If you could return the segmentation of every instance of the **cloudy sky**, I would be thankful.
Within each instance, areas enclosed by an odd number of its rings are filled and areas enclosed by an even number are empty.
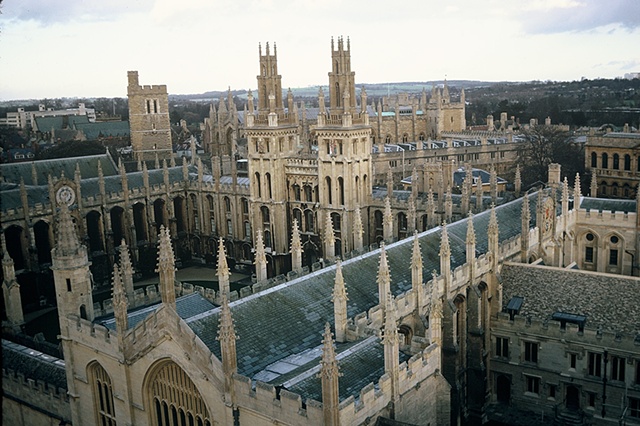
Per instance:
[[[603,77],[612,78],[640,70],[640,0],[447,0],[227,0],[4,0],[0,4],[0,94],[1,100],[53,97],[71,97],[126,96],[126,72],[138,69],[141,84],[167,84],[170,94],[199,93],[210,90],[255,88],[258,69],[258,43],[277,42],[279,71],[285,87],[302,87],[326,83],[330,64],[330,37],[350,37],[353,66],[357,83],[369,83],[436,80],[441,78],[497,81],[566,80]]]

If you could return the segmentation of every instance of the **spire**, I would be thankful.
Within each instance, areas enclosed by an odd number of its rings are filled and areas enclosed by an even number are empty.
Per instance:
[[[390,199],[388,195],[385,199],[385,208],[383,222],[383,237],[385,242],[392,242],[393,238],[393,217],[392,213]]]
[[[472,265],[475,261],[476,243],[476,238],[473,220],[473,216],[470,212],[467,222],[466,245],[466,260],[468,264]]]
[[[360,206],[356,204],[353,233],[354,231],[354,250],[363,250],[363,233],[364,231],[362,222],[361,211]]]
[[[449,288],[451,269],[451,252],[446,223],[442,223],[442,231],[441,238],[439,255],[440,259],[440,273],[443,277],[445,281],[445,287],[447,292]]]
[[[188,165],[186,157],[182,157],[182,169],[183,179],[186,183],[187,182],[189,178],[188,171]]]
[[[38,184],[38,175],[37,170],[35,165],[35,161],[32,161],[31,164],[31,171],[32,181],[32,185],[37,186]],[[99,161],[99,165],[100,167],[100,163]]]
[[[597,174],[595,169],[592,169],[592,173],[590,185],[590,196],[595,198],[596,197],[597,197],[598,188],[597,181]]]
[[[296,218],[294,218],[293,222],[291,242],[290,250],[292,261],[292,270],[297,272],[301,272],[302,268],[302,255],[303,251],[299,228],[298,223]]]
[[[347,320],[347,302],[348,298],[342,271],[341,261],[339,259],[337,262],[333,293],[332,299],[334,304],[334,317],[336,333],[336,342],[346,342]]]
[[[484,196],[483,189],[484,191],[482,177],[480,174],[476,182],[476,194],[475,207],[477,212],[479,213],[481,212],[483,208],[482,204],[483,200],[483,194]]]
[[[581,203],[581,189],[580,174],[576,172],[576,176],[574,182],[573,196],[574,202],[573,206],[574,210],[578,210]]]
[[[530,234],[530,209],[529,202],[528,193],[525,193],[523,199],[521,218],[521,263],[528,263],[529,236]]]
[[[417,230],[414,233],[413,247],[411,260],[412,288],[416,302],[416,312],[419,313],[423,305],[423,263],[420,245]]]
[[[443,307],[442,298],[439,290],[436,276],[434,271],[432,280],[431,295],[431,310],[429,316],[429,330],[431,343],[442,344],[442,329]]]
[[[565,222],[569,209],[569,186],[567,178],[565,177],[562,183],[562,193],[561,198],[562,212]]]
[[[256,233],[255,253],[255,257],[256,277],[257,282],[265,281],[267,278],[267,261],[265,252],[265,248],[263,239],[262,230],[258,229]]]
[[[60,203],[60,210],[58,214],[58,225],[57,244],[55,250],[56,256],[72,256],[78,253],[80,245],[75,229],[75,225],[73,221],[67,205],[64,203]]]
[[[386,180],[387,180],[386,184],[387,188],[387,195],[389,198],[393,197],[393,188],[394,184],[393,179],[393,173],[391,169],[391,167],[390,166],[387,172],[387,176]]]
[[[380,247],[381,251],[380,253],[379,268],[377,276],[378,291],[379,297],[379,304],[383,309],[386,305],[386,300],[387,294],[391,292],[390,288],[391,280],[390,274],[384,242],[382,242]]]
[[[427,220],[428,228],[432,228],[436,226],[437,222],[435,217],[436,207],[433,192],[430,187],[427,198]]]
[[[124,285],[119,268],[116,262],[113,267],[113,277],[112,298],[114,313],[116,324],[116,330],[120,341],[123,338],[128,328],[128,318],[127,314],[128,306],[128,301]]]
[[[333,224],[330,211],[325,211],[325,225],[324,248],[324,254],[326,259],[333,259],[335,256],[335,240]]]
[[[157,268],[155,272],[159,273],[159,283],[162,302],[166,305],[171,306],[175,311],[175,303],[176,299],[175,290],[175,260],[169,229],[162,225],[160,229],[159,240]]]
[[[219,239],[218,255],[217,274],[219,290],[220,294],[225,296],[228,300],[230,297],[230,284],[229,279],[230,275],[228,266],[226,258],[226,253],[222,238]]]
[[[320,363],[321,367],[319,375],[321,379],[322,392],[323,422],[324,426],[338,426],[340,422],[339,397],[339,380],[340,374],[330,327],[329,323],[326,323],[323,338],[323,351]]]
[[[418,175],[416,167],[415,168],[415,164],[412,170],[411,189],[411,194],[415,200],[418,196]]]
[[[497,203],[498,190],[497,177],[497,173],[495,168],[492,163],[490,170],[490,191],[492,202],[493,204]]]
[[[407,234],[412,233],[416,230],[416,215],[417,217],[416,208],[416,203],[414,198],[412,194],[411,194],[408,201],[407,222]]]
[[[385,311],[385,320],[383,332],[382,342],[384,346],[384,369],[386,374],[388,374],[391,380],[391,402],[395,403],[399,396],[399,343],[398,328],[396,314],[396,304],[393,296],[388,292]]]
[[[445,199],[445,219],[447,222],[451,222],[453,212],[453,203],[451,190],[450,189],[446,192]]]
[[[494,268],[498,266],[499,246],[499,231],[495,205],[492,205],[491,208],[490,218],[488,226],[488,250],[493,253],[493,260]]]
[[[219,318],[217,339],[220,343],[221,357],[222,367],[225,378],[225,393],[229,394],[232,401],[235,397],[232,375],[237,372],[237,360],[236,343],[237,337],[235,333],[234,322],[232,318],[231,311],[227,297],[224,293],[221,296],[221,304]]]
[[[522,182],[521,181],[521,173],[519,164],[517,164],[516,167],[514,183],[515,189],[515,196],[518,197],[520,196]]]
[[[125,291],[127,296],[132,303],[135,297],[133,281],[133,266],[130,257],[129,253],[128,248],[124,239],[123,238],[119,247],[120,270]]]
[[[3,254],[2,261],[3,281],[2,285],[6,311],[7,319],[12,325],[20,325],[24,323],[24,316],[22,308],[22,304],[20,290],[20,285],[16,278],[15,269],[13,260],[9,254],[6,245],[3,233],[1,239],[2,250]]]

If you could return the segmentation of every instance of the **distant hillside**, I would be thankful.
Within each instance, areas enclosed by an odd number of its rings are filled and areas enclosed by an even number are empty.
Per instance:
[[[367,83],[357,84],[358,88],[366,87],[365,88],[369,97],[382,97],[390,94],[405,93],[420,93],[423,89],[429,91],[434,86],[443,86],[444,80],[436,81],[414,82]],[[222,97],[226,98],[229,91],[209,91],[199,94],[170,94],[169,98],[171,102],[190,101],[194,101],[209,102],[218,100]],[[520,83],[491,82],[468,80],[450,80],[446,82],[450,87],[458,89],[463,88],[466,90],[474,88],[489,87],[498,84],[518,84]],[[300,88],[291,88],[294,97],[303,98],[307,97],[312,98],[317,97],[318,91],[321,86],[326,96],[328,93],[328,86],[324,85],[316,85]],[[232,95],[246,100],[247,90],[231,90]],[[257,90],[253,89],[255,95]]]

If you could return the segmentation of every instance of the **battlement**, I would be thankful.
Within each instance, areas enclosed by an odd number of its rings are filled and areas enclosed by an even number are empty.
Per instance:
[[[67,389],[55,387],[48,383],[34,380],[26,377],[22,374],[9,369],[2,368],[3,408],[7,404],[17,403],[17,404],[29,407],[39,407],[41,413],[52,418],[56,418],[56,425],[58,420],[62,420],[68,424],[71,422],[71,411]]]
[[[311,424],[322,424],[323,414],[322,409],[322,405],[316,401],[310,400],[306,401],[306,407],[303,405],[301,396],[283,389],[278,393],[274,386],[258,381],[254,384],[256,389],[252,388],[252,383],[250,378],[234,373],[233,378],[234,387],[238,405],[241,406],[250,407],[264,416],[268,416],[273,419],[287,423],[294,424],[308,423]]]
[[[564,329],[559,321],[527,317],[520,315],[515,315],[512,321],[508,313],[500,312],[492,320],[492,330],[496,333],[513,333],[519,336],[543,336],[547,339],[555,339],[564,343],[569,342],[581,343],[594,346],[620,349],[637,353],[640,343],[637,333],[616,332],[608,330],[603,330],[587,326],[581,332],[577,324],[567,323]]]

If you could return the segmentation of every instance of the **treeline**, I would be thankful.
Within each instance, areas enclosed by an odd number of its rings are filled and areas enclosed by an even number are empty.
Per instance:
[[[468,125],[485,124],[487,115],[491,114],[498,120],[501,112],[506,112],[509,118],[514,117],[522,124],[528,124],[530,119],[535,118],[542,123],[546,117],[550,117],[553,123],[567,124],[574,127],[586,126],[595,127],[604,124],[612,124],[621,128],[626,123],[636,128],[640,127],[640,80],[609,79],[566,82],[503,83],[481,88],[470,89],[466,91],[467,98],[466,116]]]

